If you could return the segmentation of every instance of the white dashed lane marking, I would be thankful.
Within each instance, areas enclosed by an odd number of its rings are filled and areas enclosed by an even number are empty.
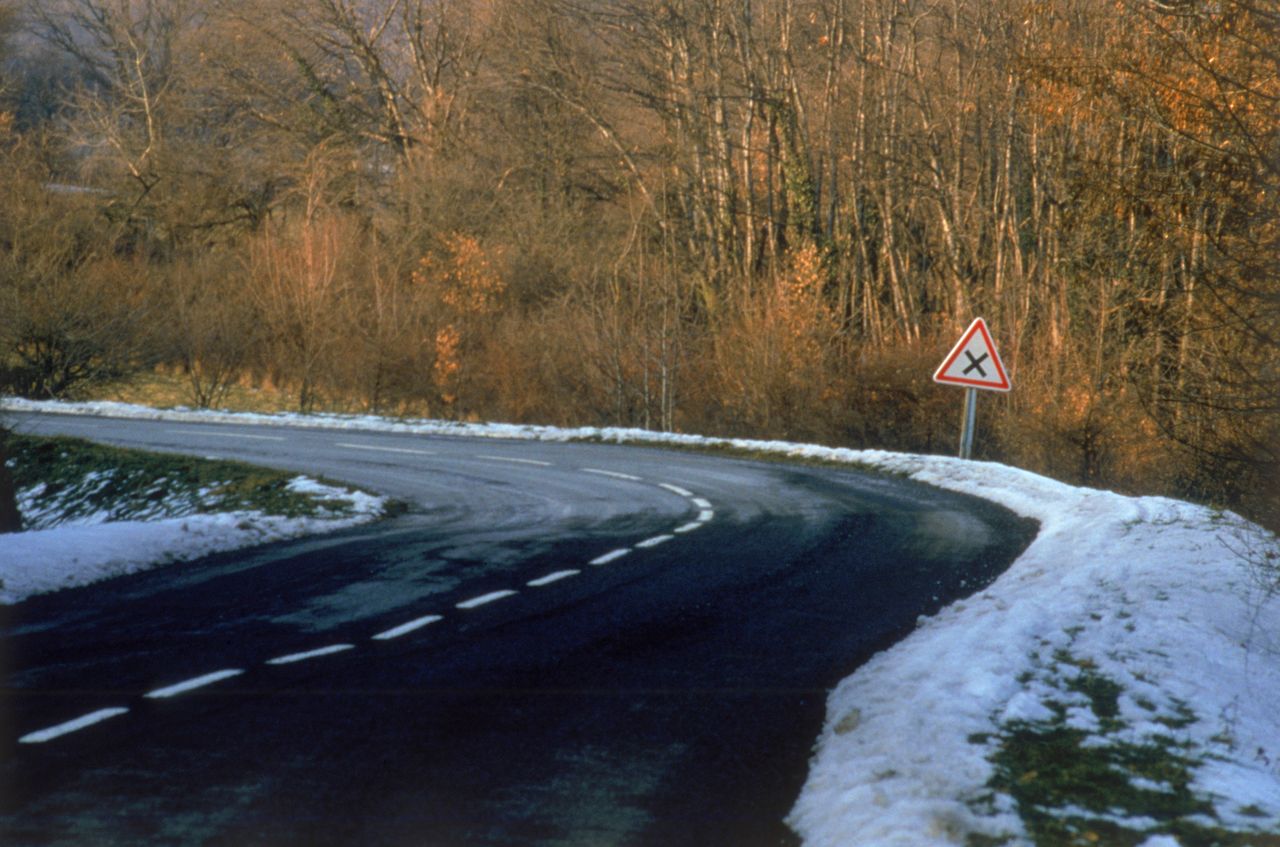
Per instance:
[[[529,581],[527,585],[531,587],[540,587],[548,585],[563,579],[577,575],[581,572],[577,570],[563,570],[554,572],[540,578]]]
[[[610,552],[591,560],[589,564],[595,566],[604,565],[623,557],[631,552],[630,548],[622,548]]]
[[[73,732],[83,729],[116,716],[126,714],[129,710],[120,706],[119,708],[106,708],[95,711],[76,719],[41,730],[30,733],[19,738],[19,743],[28,744],[43,743]]]
[[[683,497],[694,497],[693,493],[685,489],[675,485],[666,483],[660,483],[659,487],[663,488],[676,494]]]
[[[600,469],[590,468],[581,468],[583,472],[600,475],[623,480],[632,481],[642,481],[641,477],[629,474]]]
[[[355,649],[353,644],[336,644],[308,651],[290,654],[267,660],[266,665],[284,665]]]
[[[214,672],[148,692],[144,696],[149,699],[164,699],[188,692],[242,674],[243,670],[235,669],[227,669]]]
[[[553,463],[545,461],[493,455],[478,455],[475,457],[483,460],[504,462],[544,467],[550,467]]]
[[[506,589],[487,593],[456,604],[456,607],[460,609],[473,609],[516,594],[518,593],[514,590]]]
[[[415,619],[372,636],[373,640],[387,640],[394,639],[436,622],[444,619],[439,615],[427,615],[422,617]]]
[[[602,566],[624,557],[637,549],[653,548],[702,527],[716,516],[711,502],[677,485],[659,482],[661,488],[691,500],[692,504],[700,509],[697,519],[675,528],[670,533],[658,535],[637,543],[634,547],[616,549],[590,560],[589,565]],[[26,734],[17,740],[24,744],[43,743],[128,713],[128,707],[103,708],[73,720]],[[223,669],[150,691],[142,696],[149,699],[171,698],[243,674],[242,669]],[[356,649],[355,645],[343,643],[280,656],[266,661],[266,665],[277,666],[299,662]],[[398,638],[444,619],[440,614],[430,614],[408,621],[372,636],[372,640],[388,640]],[[334,446],[348,449],[401,454],[438,455],[436,451],[335,441]],[[457,603],[457,609],[473,609],[518,594],[515,590],[506,589],[491,592]],[[204,430],[176,430],[172,432],[193,433],[218,437],[268,441],[284,441],[284,437]],[[580,574],[580,570],[566,569],[553,572],[527,582],[529,587],[543,587]],[[544,467],[552,466],[551,462],[507,456],[475,455],[478,459]],[[642,476],[596,468],[580,468],[583,472],[634,482],[643,482]]]
[[[369,445],[353,443],[336,442],[334,446],[349,449],[402,454],[423,455],[438,455],[437,451]]]

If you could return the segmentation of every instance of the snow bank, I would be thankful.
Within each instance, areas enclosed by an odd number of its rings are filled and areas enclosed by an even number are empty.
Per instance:
[[[1121,684],[1127,742],[1140,743],[1164,736],[1207,759],[1196,772],[1194,789],[1210,798],[1220,824],[1263,833],[1280,824],[1280,656],[1268,639],[1280,631],[1280,610],[1255,589],[1249,568],[1233,550],[1267,541],[1260,531],[1235,516],[1164,498],[1134,498],[1069,486],[1012,468],[949,459],[863,453],[862,460],[940,487],[985,497],[1042,523],[1038,537],[1013,566],[985,591],[943,610],[899,644],[877,656],[840,684],[829,700],[827,721],[806,787],[789,820],[810,846],[960,844],[968,833],[1018,837],[1025,834],[1011,797],[993,797],[986,787],[993,773],[986,745],[975,742],[1010,722],[1045,720],[1059,691],[1039,684],[1046,661],[1056,654]],[[1194,722],[1150,720],[1182,708],[1195,714]],[[1077,705],[1074,726],[1097,729],[1091,713]]]
[[[76,587],[170,563],[193,560],[204,555],[335,530],[371,521],[383,513],[386,500],[360,492],[327,486],[300,475],[289,484],[291,490],[331,505],[330,513],[314,517],[285,518],[252,511],[190,515],[153,520],[104,521],[95,513],[53,527],[0,536],[0,604],[14,604],[36,594]]]

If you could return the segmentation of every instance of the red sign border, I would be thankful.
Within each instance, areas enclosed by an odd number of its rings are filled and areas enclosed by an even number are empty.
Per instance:
[[[941,384],[951,384],[1004,392],[1010,391],[1012,387],[998,353],[989,333],[985,320],[981,317],[977,317],[950,352],[933,376],[934,381]],[[1000,380],[998,384],[945,375],[976,333],[981,333],[987,348],[990,352]]]

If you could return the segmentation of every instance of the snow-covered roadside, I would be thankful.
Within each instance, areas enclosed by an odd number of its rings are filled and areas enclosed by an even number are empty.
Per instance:
[[[860,459],[937,486],[990,499],[1042,523],[1036,540],[990,588],[921,622],[916,632],[845,679],[829,699],[827,721],[806,787],[789,820],[809,845],[964,843],[969,833],[1024,840],[1026,808],[1019,810],[1011,795],[990,785],[997,774],[989,756],[1011,732],[1077,731],[1077,749],[1171,751],[1189,761],[1190,791],[1203,809],[1187,817],[1193,825],[1266,833],[1280,832],[1280,603],[1268,602],[1235,550],[1267,542],[1266,535],[1235,516],[1163,498],[1133,498],[1069,486],[1018,469],[942,458],[863,453]],[[1119,801],[1109,814],[1085,809],[1040,810],[1085,822],[1107,822],[1136,833],[1156,833],[1162,821],[1127,818]],[[1145,784],[1138,772],[1120,775],[1153,795],[1176,793],[1173,784]],[[1031,780],[1050,776],[1027,771],[1019,778]]]
[[[253,512],[202,514],[149,521],[129,521],[64,525],[52,529],[34,530],[0,537],[0,604],[17,603],[33,595],[83,585],[161,565],[195,559],[205,555],[344,528],[375,518],[383,509],[371,505],[357,513],[341,518],[289,518]],[[331,496],[337,498],[345,493],[333,488]]]
[[[33,595],[80,586],[166,564],[191,560],[205,555],[341,529],[376,519],[385,512],[386,500],[363,492],[325,485],[300,475],[290,482],[287,490],[323,505],[313,517],[286,517],[254,511],[186,514],[148,519],[109,521],[100,512],[64,521],[27,507],[21,510],[38,528],[0,537],[0,604],[15,604]]]
[[[211,421],[543,440],[595,439],[628,443],[724,446],[788,456],[870,465],[948,489],[978,495],[1041,522],[1041,532],[1025,553],[990,588],[927,619],[907,639],[872,659],[833,691],[807,785],[788,820],[809,845],[962,844],[980,834],[993,843],[1026,843],[1030,820],[1050,821],[1095,842],[1108,832],[1126,832],[1124,843],[1176,844],[1168,825],[1271,834],[1280,831],[1280,633],[1280,602],[1267,602],[1236,550],[1275,541],[1235,516],[1164,498],[1135,498],[1069,486],[1010,467],[944,458],[612,429],[579,429],[383,420],[359,416],[248,415],[156,410],[110,404],[52,404],[6,401],[0,408],[155,419]],[[1017,758],[1029,738],[1069,742],[1070,761],[1099,768],[1084,776],[1116,789],[1100,806],[1032,804],[1033,788],[1053,777]],[[1173,809],[1157,818],[1134,809]]]

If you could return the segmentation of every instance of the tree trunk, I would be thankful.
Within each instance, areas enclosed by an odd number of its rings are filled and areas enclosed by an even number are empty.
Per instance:
[[[0,429],[0,534],[21,531],[23,526],[21,517],[16,500],[16,491],[12,476],[7,465],[8,455],[8,442],[9,434],[7,430]]]

